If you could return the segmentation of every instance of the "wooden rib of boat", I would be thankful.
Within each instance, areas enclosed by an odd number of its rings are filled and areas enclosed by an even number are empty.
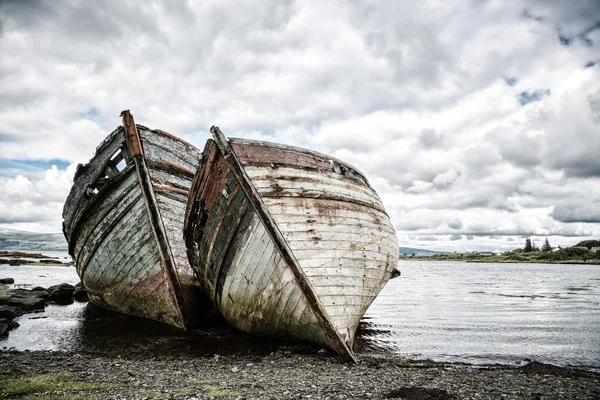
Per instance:
[[[306,341],[331,348],[347,361],[356,361],[352,348],[355,332],[361,317],[395,271],[398,257],[398,247],[395,231],[379,197],[362,174],[350,165],[326,155],[290,146],[243,139],[228,139],[214,126],[211,130],[214,140],[208,140],[191,189],[185,217],[184,235],[190,263],[209,298],[227,321],[240,330],[261,335]]]
[[[98,147],[93,158],[85,165],[79,165],[74,178],[74,184],[63,208],[63,231],[69,244],[69,252],[76,264],[77,271],[92,303],[109,309],[157,320],[185,329],[192,327],[198,320],[204,306],[208,304],[188,262],[182,232],[187,197],[201,154],[195,147],[166,132],[136,125],[129,110],[122,112],[123,124],[109,135]]]

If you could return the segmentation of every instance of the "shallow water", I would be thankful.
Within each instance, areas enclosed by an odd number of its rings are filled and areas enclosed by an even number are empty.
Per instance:
[[[514,363],[527,359],[563,365],[582,365],[600,367],[600,266],[593,265],[519,264],[487,264],[434,261],[408,261],[400,263],[402,277],[390,281],[364,317],[361,336],[369,346],[383,348],[414,358],[428,358],[439,361],[478,363]]]
[[[357,337],[356,346],[359,352],[392,352],[409,357],[452,362],[513,364],[529,359],[561,365],[576,365],[600,368],[600,266],[586,265],[506,264],[476,264],[452,262],[429,262],[408,261],[399,264],[403,276],[390,282],[373,304],[363,319]],[[201,329],[187,333],[160,323],[104,310],[86,303],[75,303],[67,306],[49,305],[44,313],[24,315],[17,320],[21,326],[0,342],[0,347],[23,349],[81,350],[123,353],[139,351],[147,353],[177,353],[211,354],[236,353],[265,354],[291,344],[252,337],[229,328],[217,317],[212,317]],[[77,283],[78,279],[74,269],[67,267],[0,266],[0,277],[9,276],[15,278],[15,285],[46,286],[63,282]]]
[[[20,266],[16,266],[0,265],[0,278],[10,277],[14,279],[14,284],[8,286],[12,288],[22,288],[29,289],[37,286],[41,286],[46,288],[52,285],[63,283],[75,284],[79,282],[79,278],[74,267],[68,266],[38,266],[34,265]]]

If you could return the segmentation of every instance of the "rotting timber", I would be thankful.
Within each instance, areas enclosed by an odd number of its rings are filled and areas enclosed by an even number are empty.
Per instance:
[[[255,334],[310,342],[331,348],[347,361],[356,361],[352,348],[357,326],[364,313],[395,271],[398,257],[398,249],[395,231],[379,198],[364,176],[352,166],[326,155],[300,148],[265,142],[226,138],[217,127],[211,129],[214,139],[207,142],[190,193],[185,217],[184,234],[190,263],[210,300],[227,321],[240,330]]]
[[[193,327],[199,320],[208,304],[188,262],[182,232],[187,197],[201,154],[195,147],[166,132],[136,125],[130,111],[122,111],[123,125],[108,135],[98,147],[93,158],[85,165],[79,165],[74,178],[74,184],[63,208],[63,231],[69,244],[69,252],[76,264],[77,271],[92,303],[113,310],[157,320],[185,329]]]

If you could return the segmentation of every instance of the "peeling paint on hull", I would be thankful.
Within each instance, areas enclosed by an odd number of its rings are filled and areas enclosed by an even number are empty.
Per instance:
[[[215,141],[209,139],[191,189],[186,214],[184,233],[190,263],[213,304],[228,321],[237,328],[250,333],[309,342],[332,348],[345,360],[354,361],[352,346],[357,325],[368,307],[390,278],[398,260],[398,249],[395,231],[378,196],[361,173],[346,163],[316,152],[277,144],[239,139],[227,139],[214,127]]]
[[[74,178],[74,184],[63,209],[63,231],[69,244],[69,252],[75,261],[78,273],[92,303],[113,310],[157,320],[185,329],[193,327],[206,311],[208,303],[188,262],[182,232],[187,195],[201,155],[199,150],[167,133],[135,124],[129,112],[123,112],[124,125],[112,132],[98,147],[94,156],[88,164],[79,166]]]

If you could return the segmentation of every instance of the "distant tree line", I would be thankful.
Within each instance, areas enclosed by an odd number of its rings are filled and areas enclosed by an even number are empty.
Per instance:
[[[590,250],[594,247],[600,247],[600,240],[586,240],[578,243],[576,246],[583,247],[587,247],[589,251]]]
[[[553,249],[549,242],[548,238],[546,238],[543,245],[540,250],[533,241],[528,237],[525,241],[525,247],[520,251],[525,252],[537,252],[535,251],[549,252],[553,250]],[[593,248],[600,247],[600,240],[585,240],[581,241],[574,246],[573,247],[587,248],[589,251]],[[558,248],[560,249],[560,245]]]
[[[541,250],[537,247],[535,243],[529,238],[527,238],[525,242],[525,245],[522,251],[526,253],[533,252],[540,252],[538,251],[547,252],[551,252],[553,249],[549,242],[548,238],[546,238],[542,247]]]
[[[530,238],[526,238],[524,247],[498,254],[494,254],[487,252],[473,252],[442,254],[434,254],[430,256],[412,255],[415,258],[434,260],[469,261],[482,262],[519,262],[523,263],[538,262],[544,263],[548,262],[569,263],[587,263],[600,264],[600,249],[595,249],[600,247],[600,240],[590,240],[582,241],[571,247],[561,248],[561,245],[553,249],[547,237],[540,249]]]
[[[518,253],[542,253],[533,257],[535,257],[541,260],[556,261],[574,260],[589,260],[600,259],[600,250],[590,251],[593,247],[600,247],[600,240],[586,240],[580,242],[574,246],[565,248],[558,247],[556,251],[554,251],[547,237],[541,249],[537,247],[535,243],[530,238],[526,238],[523,249],[518,249],[512,252],[512,257],[509,253],[508,257],[520,260]]]

